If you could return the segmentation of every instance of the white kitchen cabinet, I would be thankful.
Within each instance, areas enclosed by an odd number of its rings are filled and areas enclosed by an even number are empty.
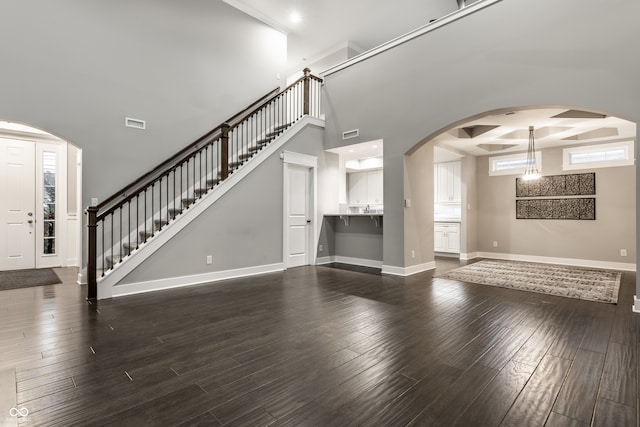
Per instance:
[[[460,252],[460,223],[434,223],[434,252],[456,253]]]
[[[383,205],[383,170],[373,170],[375,171],[356,172],[348,174],[348,194],[349,204],[353,206],[358,205]]]
[[[441,203],[461,203],[461,161],[454,161],[456,162],[439,163],[434,165],[435,201]]]
[[[359,172],[357,173],[350,173],[348,181],[349,188],[349,192],[348,196],[350,205],[367,205],[367,195],[368,185],[366,172]]]
[[[376,170],[367,172],[367,204],[374,205],[378,205],[383,203],[383,170]]]

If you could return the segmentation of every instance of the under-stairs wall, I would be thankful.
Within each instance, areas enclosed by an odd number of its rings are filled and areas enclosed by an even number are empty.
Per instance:
[[[113,289],[113,296],[123,295],[199,283],[204,283],[226,278],[283,270],[283,164],[279,154],[285,150],[318,157],[318,176],[322,175],[326,168],[323,143],[324,128],[308,124],[273,154],[193,221],[123,279]],[[318,179],[318,218],[322,218],[324,194],[333,190],[325,184],[326,180]],[[206,264],[206,258],[212,255],[212,264]]]

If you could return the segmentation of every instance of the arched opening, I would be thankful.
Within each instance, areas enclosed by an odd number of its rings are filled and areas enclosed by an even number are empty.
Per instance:
[[[405,227],[415,227],[417,234],[435,245],[422,250],[433,252],[435,261],[445,256],[467,260],[477,258],[492,258],[598,267],[622,270],[635,270],[636,251],[635,208],[636,193],[634,151],[636,124],[627,120],[598,112],[572,107],[528,107],[497,110],[481,114],[454,124],[436,135],[423,141],[407,155],[407,172],[412,195],[425,194],[422,210]],[[522,158],[526,158],[529,126],[534,126],[535,149],[541,156],[540,170],[544,178],[540,185],[545,188],[535,194],[520,194],[517,189],[517,178],[522,177]],[[552,186],[567,182],[580,174],[593,178],[593,191],[553,190]],[[571,210],[579,199],[593,199],[593,211],[576,213]],[[418,166],[426,166],[423,178],[430,177],[429,182],[418,182]],[[518,211],[526,205],[531,212]]]
[[[0,121],[0,197],[2,208],[0,214],[0,241],[4,242],[0,250],[0,271],[36,268],[79,266],[81,262],[82,211],[81,206],[81,169],[82,149],[43,130],[23,124],[7,121]]]

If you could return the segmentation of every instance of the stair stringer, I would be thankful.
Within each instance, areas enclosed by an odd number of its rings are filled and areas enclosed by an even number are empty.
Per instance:
[[[130,273],[150,257],[172,238],[185,228],[200,215],[245,178],[262,163],[276,153],[288,142],[307,126],[311,125],[324,128],[324,120],[309,116],[305,116],[290,127],[233,173],[225,180],[201,198],[159,231],[150,239],[129,255],[126,259],[119,263],[103,277],[98,279],[98,299],[113,298],[113,287],[117,285]]]

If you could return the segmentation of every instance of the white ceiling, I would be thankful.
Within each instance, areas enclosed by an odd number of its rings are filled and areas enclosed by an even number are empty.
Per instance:
[[[264,22],[286,33],[288,41],[288,72],[295,72],[335,51],[348,45],[359,51],[366,51],[394,38],[427,24],[431,20],[439,18],[457,10],[456,0],[394,0],[324,0],[320,1],[304,0],[222,0],[227,3]],[[289,18],[294,11],[300,15],[300,22],[295,23]],[[312,70],[317,73],[323,70]]]
[[[366,51],[457,10],[458,0],[348,0],[222,0],[229,4],[286,33],[288,41],[288,71],[292,73],[346,46],[354,47],[359,51]],[[502,111],[461,124],[454,129],[434,138],[436,145],[453,152],[478,156],[521,151],[526,150],[529,125],[535,126],[536,148],[607,142],[635,139],[636,132],[634,123],[613,117],[593,118],[586,114],[577,114],[584,117],[553,118],[568,110],[563,108],[547,108],[516,111]],[[351,148],[356,151],[365,150],[359,157],[374,157],[383,144],[366,143]],[[300,22],[294,23],[289,18],[294,12],[300,15]],[[344,155],[351,158],[355,155],[347,150]],[[466,0],[467,5],[477,0]],[[371,149],[371,145],[378,145],[377,149]]]

